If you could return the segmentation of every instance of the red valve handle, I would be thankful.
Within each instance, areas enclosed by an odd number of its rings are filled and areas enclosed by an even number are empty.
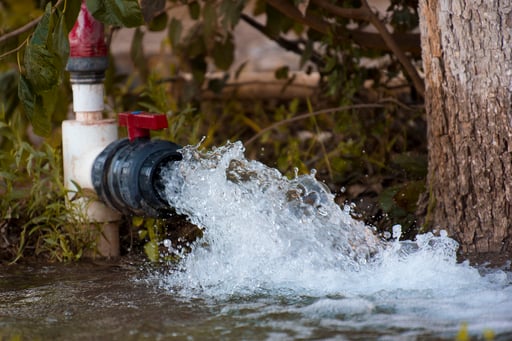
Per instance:
[[[166,115],[160,114],[151,113],[143,112],[126,112],[118,114],[118,121],[120,126],[126,126],[128,131],[128,135],[131,142],[132,141],[137,138],[150,136],[150,130],[158,130],[167,128],[168,124]]]

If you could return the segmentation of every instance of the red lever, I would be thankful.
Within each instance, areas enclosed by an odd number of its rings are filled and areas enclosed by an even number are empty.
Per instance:
[[[143,112],[125,112],[123,113],[119,113],[118,116],[119,125],[127,127],[129,139],[132,141],[137,138],[150,136],[150,130],[158,130],[167,128],[168,124],[166,115],[160,114],[151,113]]]

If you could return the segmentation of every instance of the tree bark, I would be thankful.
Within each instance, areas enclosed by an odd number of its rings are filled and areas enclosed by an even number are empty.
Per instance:
[[[444,229],[461,244],[460,253],[465,258],[477,260],[487,257],[512,260],[512,1],[504,0],[419,0],[421,40],[426,87],[427,132],[429,153],[428,185],[429,193],[429,208],[425,222],[432,227]]]

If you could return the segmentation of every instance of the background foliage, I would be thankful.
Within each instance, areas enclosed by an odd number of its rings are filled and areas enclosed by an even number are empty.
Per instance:
[[[197,144],[204,135],[203,147],[223,144],[227,140],[243,140],[249,156],[276,167],[291,177],[296,167],[303,173],[317,168],[317,177],[326,182],[341,203],[356,202],[353,215],[377,226],[383,237],[394,223],[402,224],[408,238],[419,230],[415,215],[417,197],[425,190],[426,158],[421,84],[418,85],[415,65],[419,63],[419,36],[414,31],[418,26],[417,2],[413,0],[392,0],[385,12],[376,13],[366,1],[349,0],[341,1],[235,1],[231,0],[199,1],[169,0],[114,1],[86,0],[87,7],[96,18],[106,24],[108,43],[120,27],[135,27],[130,53],[134,66],[133,74],[125,75],[117,73],[116,62],[112,57],[106,80],[108,115],[117,112],[142,109],[168,114],[170,128],[159,136],[184,144]],[[3,245],[4,260],[25,250],[48,254],[54,259],[65,260],[80,258],[83,248],[90,246],[90,237],[69,228],[77,222],[69,223],[60,176],[60,122],[68,115],[71,91],[65,67],[69,49],[67,35],[75,20],[79,9],[80,1],[4,1],[0,2],[0,129],[1,167],[0,192],[3,196],[0,221],[1,233],[9,242]],[[274,99],[250,100],[222,95],[229,82],[244,71],[244,63],[234,69],[236,47],[233,32],[242,21],[287,50],[300,56],[300,69],[306,73],[318,72],[321,80],[314,98],[282,100],[278,92]],[[176,233],[165,223],[130,221],[124,231],[125,250],[141,245],[153,259],[156,242],[163,234]],[[166,32],[160,62],[150,61],[144,54],[144,35],[152,30]],[[275,69],[275,78],[291,85],[296,76],[288,64]],[[176,9],[186,7],[188,19],[173,15]],[[133,243],[133,234],[140,236],[141,242]],[[391,44],[382,39],[388,34]],[[162,76],[161,64],[166,67]]]

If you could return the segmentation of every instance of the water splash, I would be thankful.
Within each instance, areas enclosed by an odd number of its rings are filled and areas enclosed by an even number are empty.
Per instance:
[[[429,324],[447,321],[467,321],[478,327],[486,326],[500,330],[512,330],[512,278],[510,273],[497,270],[484,275],[466,263],[460,264],[456,262],[457,243],[442,232],[436,236],[431,233],[419,235],[415,241],[399,241],[400,228],[394,230],[395,242],[384,242],[378,239],[371,228],[351,218],[348,208],[341,209],[334,201],[333,195],[311,174],[289,180],[276,170],[245,158],[243,144],[236,142],[204,152],[193,146],[183,148],[183,161],[171,165],[165,172],[165,197],[177,212],[189,216],[191,222],[204,229],[204,237],[192,246],[192,252],[184,256],[177,269],[159,278],[160,285],[177,294],[185,296],[220,297],[266,294],[319,297],[319,301],[299,309],[304,316],[312,313],[339,316],[338,310],[348,314],[368,314],[377,319],[380,311],[393,310],[399,317],[396,323],[407,325],[414,322],[407,318],[413,315],[415,323],[428,317]]]
[[[205,230],[204,237],[182,264],[184,270],[195,269],[193,277],[189,272],[185,280],[189,288],[194,282],[197,287],[222,289],[228,286],[231,291],[273,286],[280,282],[284,288],[296,282],[298,274],[306,278],[314,274],[318,269],[347,270],[359,270],[382,246],[369,227],[352,219],[347,211],[341,210],[327,189],[311,175],[299,176],[290,181],[277,171],[256,161],[249,161],[244,158],[242,143],[230,143],[203,154],[194,147],[187,147],[182,151],[184,158],[182,162],[173,164],[167,175],[166,197],[177,212],[189,216],[192,222]]]

